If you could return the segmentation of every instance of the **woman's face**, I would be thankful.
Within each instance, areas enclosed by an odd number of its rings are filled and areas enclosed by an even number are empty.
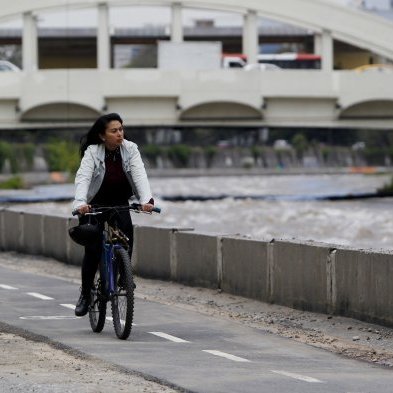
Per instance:
[[[124,132],[122,124],[118,121],[114,120],[109,122],[107,126],[103,135],[101,135],[101,139],[102,139],[104,143],[106,148],[109,150],[113,150],[117,148],[117,147],[121,145],[124,139]]]

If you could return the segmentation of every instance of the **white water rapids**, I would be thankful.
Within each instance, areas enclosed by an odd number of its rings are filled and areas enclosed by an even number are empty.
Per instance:
[[[342,201],[318,201],[314,197],[330,195],[341,195],[373,192],[389,180],[391,175],[302,175],[215,177],[195,177],[151,178],[150,183],[158,205],[162,208],[162,213],[152,215],[134,214],[133,219],[136,224],[180,228],[193,228],[197,231],[226,235],[239,234],[265,240],[278,239],[288,239],[311,240],[360,248],[393,249],[393,198],[382,198]],[[221,200],[174,202],[162,200],[159,196],[216,196],[222,194],[236,196],[258,195],[275,197],[260,200],[246,199],[237,200],[230,197]],[[15,208],[39,212],[70,214],[71,203],[39,203],[33,204],[16,205]]]

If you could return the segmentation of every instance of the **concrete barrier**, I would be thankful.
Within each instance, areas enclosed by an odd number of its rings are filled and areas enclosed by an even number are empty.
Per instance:
[[[193,230],[191,228],[187,229],[171,228],[143,227],[135,226],[134,231],[134,251],[133,260],[136,273],[144,277],[157,278],[167,280],[172,279],[172,274],[175,248],[174,244],[174,234],[179,231]]]
[[[222,240],[222,279],[221,288],[225,291],[236,295],[248,297],[264,301],[269,301],[268,252],[269,242],[236,237],[224,237]]]
[[[23,229],[24,231],[23,244],[21,250],[26,253],[36,255],[44,255],[44,229],[43,225],[44,221],[44,216],[40,214],[28,213],[24,213]]]
[[[67,218],[63,217],[55,216],[44,216],[43,224],[44,242],[44,255],[50,257],[66,262],[68,259],[67,249],[68,237],[68,222]]]
[[[393,326],[393,253],[350,249],[321,243],[290,241],[262,241],[231,236],[219,236],[212,234],[192,232],[191,228],[136,227],[133,259],[137,274],[147,277],[179,281],[184,283],[222,289],[230,293],[310,311],[332,313]],[[44,255],[68,263],[81,265],[84,249],[70,240],[67,229],[77,223],[76,218],[50,216],[0,209],[0,249]]]
[[[4,221],[4,213],[5,209],[1,207],[0,208],[0,250],[5,250],[5,245],[6,245],[4,237],[5,232]]]
[[[286,241],[275,241],[273,255],[272,283],[271,302],[304,310],[323,312],[328,312],[330,309],[329,301],[330,297],[328,293],[327,264],[330,254],[334,248],[326,244],[315,243],[311,242],[305,243]]]
[[[172,274],[172,279],[182,283],[194,286],[201,286],[211,288],[219,288],[219,275],[218,269],[221,250],[221,238],[213,234],[207,234],[192,232],[178,232],[174,234],[176,244]]]
[[[76,243],[69,237],[68,232],[68,228],[78,225],[78,219],[74,217],[66,219],[67,232],[66,235],[67,240],[66,241],[66,250],[67,258],[66,262],[72,265],[81,266],[82,264],[84,253],[84,247]]]
[[[393,326],[393,253],[386,253],[367,251],[362,251],[347,249],[337,249],[334,262],[335,266],[335,283],[334,312],[338,314],[387,325]]]
[[[4,210],[3,215],[3,222],[4,230],[3,234],[4,240],[4,249],[14,251],[23,252],[24,230],[24,214],[23,212],[8,210]]]

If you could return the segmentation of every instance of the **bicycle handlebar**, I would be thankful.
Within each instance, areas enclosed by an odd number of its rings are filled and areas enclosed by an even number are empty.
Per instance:
[[[93,207],[90,209],[93,210],[85,215],[92,215],[101,214],[104,212],[112,210],[121,211],[128,210],[132,210],[138,213],[143,212],[142,209],[142,204],[132,203],[131,205],[123,206],[119,206],[97,207]],[[153,212],[157,213],[161,213],[161,208],[159,207],[154,207],[152,211]],[[71,212],[73,216],[80,216],[80,214],[77,209]],[[145,212],[143,213],[147,213],[149,212]]]

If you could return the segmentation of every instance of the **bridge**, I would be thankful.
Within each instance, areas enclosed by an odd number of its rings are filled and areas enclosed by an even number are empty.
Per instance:
[[[278,0],[274,2],[222,0],[146,0],[142,4],[168,6],[172,9],[171,42],[183,42],[183,34],[181,14],[183,8],[198,8],[236,12],[244,15],[243,38],[243,51],[251,62],[255,62],[258,51],[258,16],[263,16],[310,29],[315,32],[315,52],[322,56],[321,70],[285,70],[277,72],[262,72],[237,70],[175,71],[155,69],[110,69],[110,44],[109,7],[118,5],[143,5],[137,0],[69,0],[65,1],[45,0],[8,2],[0,11],[0,21],[23,15],[23,30],[22,49],[23,71],[19,73],[0,73],[0,125],[2,129],[84,126],[101,113],[115,111],[122,113],[127,124],[135,126],[216,126],[284,127],[289,126],[347,128],[393,128],[393,93],[390,88],[393,81],[393,73],[358,73],[354,71],[333,71],[333,41],[338,40],[361,47],[388,59],[393,59],[393,48],[389,39],[393,34],[393,24],[375,16],[356,10],[329,3],[325,0]],[[97,69],[38,70],[38,40],[36,17],[39,12],[61,8],[98,7],[97,50]]]

